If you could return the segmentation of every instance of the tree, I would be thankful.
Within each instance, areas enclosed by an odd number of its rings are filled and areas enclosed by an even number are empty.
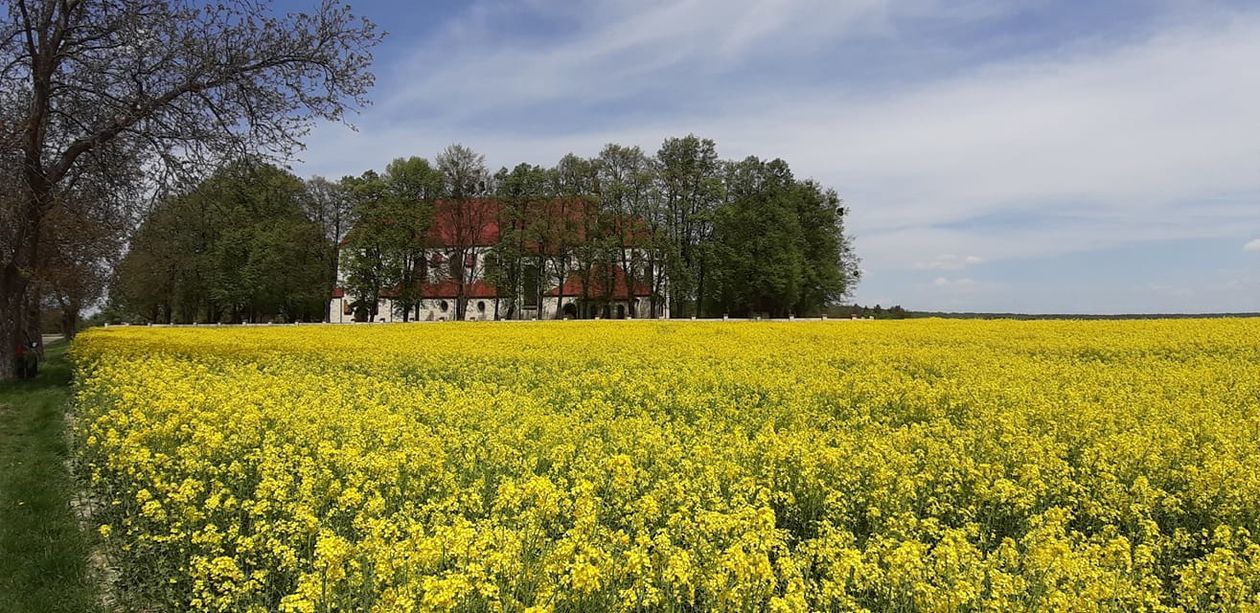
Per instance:
[[[19,198],[4,201],[0,234],[0,378],[12,378],[17,332],[28,325],[29,292],[40,257],[42,226],[57,200],[59,188],[84,165],[94,165],[119,178],[137,156],[150,168],[176,168],[181,158],[203,162],[224,153],[265,152],[281,155],[293,151],[314,119],[340,120],[347,109],[362,104],[372,82],[370,49],[380,38],[370,22],[354,17],[340,1],[325,0],[312,12],[272,16],[267,4],[241,0],[199,5],[169,0],[13,0],[0,20],[0,98],[13,123],[1,139],[7,171],[18,176]]]
[[[306,320],[322,318],[327,300],[324,255],[327,249],[322,227],[307,217],[306,188],[298,178],[271,165],[247,159],[227,166],[199,185],[164,200],[144,219],[118,271],[116,298],[122,308],[140,318],[161,322]]]
[[[491,257],[486,264],[486,279],[498,288],[500,298],[506,301],[503,318],[516,319],[522,305],[517,305],[517,296],[523,296],[525,305],[537,306],[541,299],[541,288],[538,282],[541,263],[537,248],[537,213],[544,212],[547,199],[549,175],[542,167],[521,163],[509,172],[505,167],[497,172],[494,180],[496,197],[500,204],[498,223],[499,227],[499,240],[491,249]]]
[[[386,181],[374,171],[367,171],[359,177],[344,177],[341,182],[350,195],[356,223],[348,233],[341,253],[347,291],[356,297],[356,319],[374,321],[378,314],[377,310],[382,291],[401,282],[401,267],[397,258],[399,247],[406,239],[406,231],[395,221],[401,216],[396,207],[397,202],[389,193]]]
[[[337,285],[342,246],[350,229],[354,226],[355,220],[352,198],[345,183],[334,183],[322,177],[317,176],[305,181],[306,193],[305,203],[308,216],[322,231],[325,249],[321,259],[325,264],[325,297],[331,296]],[[325,300],[324,322],[331,321],[331,301]]]
[[[655,188],[655,168],[639,147],[626,147],[614,144],[607,144],[596,160],[601,205],[608,218],[607,236],[612,254],[612,261],[624,271],[626,286],[632,289],[642,282],[654,290],[658,288],[654,263],[656,249],[653,224],[659,202],[659,193]],[[613,288],[615,280],[611,277],[605,280],[604,288]],[[651,316],[655,316],[656,298],[653,294]]]
[[[396,228],[391,234],[396,237],[395,260],[399,268],[395,302],[405,321],[409,320],[410,314],[423,297],[422,287],[429,279],[427,252],[434,205],[441,196],[443,188],[443,175],[425,159],[414,157],[394,159],[387,167],[384,177],[386,194],[390,207],[394,212]]]
[[[120,254],[125,222],[115,207],[94,205],[100,204],[92,193],[80,191],[77,198],[64,198],[50,211],[43,224],[44,236],[41,240],[45,247],[41,252],[41,261],[36,273],[38,292],[46,307],[54,309],[60,314],[62,335],[69,341],[77,332],[82,311],[98,303],[104,296],[109,283],[112,268]]]
[[[676,316],[701,315],[701,300],[705,292],[705,253],[712,229],[713,214],[721,200],[723,186],[720,172],[721,168],[714,141],[690,135],[683,138],[671,138],[666,140],[657,154],[658,174],[663,201],[667,250],[664,255],[672,313]]]
[[[742,161],[727,163],[724,179],[727,199],[716,211],[712,238],[709,245],[709,293],[704,297],[706,304],[721,312],[748,315],[766,313],[772,316],[815,314],[844,297],[858,278],[857,262],[844,231],[840,201],[834,191],[822,189],[816,182],[795,180],[786,162],[777,159],[769,162],[750,157]]]
[[[486,199],[492,188],[491,181],[483,156],[460,144],[452,144],[436,157],[436,164],[444,179],[444,198],[435,211],[435,221],[443,243],[448,250],[447,259],[450,276],[456,287],[455,320],[464,320],[468,299],[468,287],[484,263],[477,258],[474,248],[488,245],[489,231],[497,221],[499,212],[495,203]]]
[[[740,162],[727,164],[726,185],[728,200],[716,211],[710,255],[711,295],[706,296],[707,302],[723,312],[750,315],[764,312],[776,317],[787,315],[798,301],[803,291],[807,264],[801,247],[803,232],[794,197],[795,182],[787,165],[781,159],[765,163],[754,156]]]
[[[814,181],[796,182],[794,193],[799,223],[802,231],[802,253],[805,263],[802,292],[794,311],[799,314],[820,313],[826,305],[837,303],[850,295],[860,278],[859,260],[854,251],[851,240],[845,232],[844,220],[845,206],[833,189],[825,189]]]

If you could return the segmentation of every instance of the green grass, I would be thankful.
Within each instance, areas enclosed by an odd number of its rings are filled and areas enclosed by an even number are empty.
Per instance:
[[[48,359],[36,380],[12,383],[0,383],[0,613],[23,611],[99,611],[96,588],[89,566],[89,539],[79,528],[69,503],[75,486],[66,468],[67,448],[65,413],[69,397],[70,367],[64,356],[66,344],[61,341],[47,348]]]

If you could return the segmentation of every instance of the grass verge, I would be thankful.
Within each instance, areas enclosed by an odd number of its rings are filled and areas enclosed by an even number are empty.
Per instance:
[[[65,357],[66,343],[59,342],[47,347],[47,358],[38,377],[30,382],[0,383],[0,613],[24,611],[99,611],[95,585],[88,563],[90,548],[88,537],[80,530],[70,504],[75,486],[66,466],[68,452],[65,413],[68,405],[71,368]]]

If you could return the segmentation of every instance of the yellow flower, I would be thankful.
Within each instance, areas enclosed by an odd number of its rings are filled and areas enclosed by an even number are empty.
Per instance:
[[[1246,610],[1260,608],[1260,331],[1260,319],[1126,321],[666,322],[473,323],[243,328],[112,328],[85,332],[70,349],[76,365],[76,462],[83,467],[99,533],[129,586],[161,609],[210,611],[611,610]]]

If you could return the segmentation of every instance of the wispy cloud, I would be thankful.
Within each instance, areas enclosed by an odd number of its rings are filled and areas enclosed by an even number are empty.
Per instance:
[[[932,286],[940,288],[960,288],[969,289],[977,286],[977,282],[970,278],[956,278],[938,277],[933,280]]]
[[[1243,246],[1243,250],[1247,252],[1260,252],[1260,238],[1258,238],[1248,242]]]
[[[967,267],[983,263],[984,259],[974,255],[962,256],[951,254],[943,254],[931,260],[914,263],[913,268],[917,270],[960,270]]]

